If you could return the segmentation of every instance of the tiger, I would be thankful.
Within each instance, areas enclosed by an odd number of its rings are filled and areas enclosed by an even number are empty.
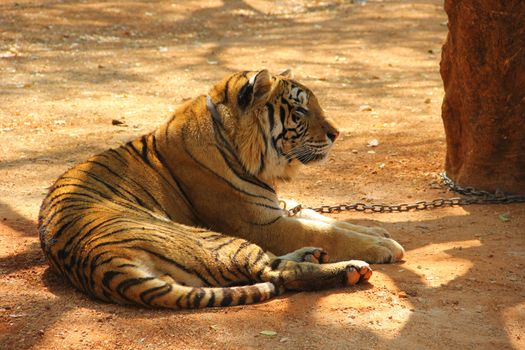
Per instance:
[[[288,291],[306,291],[348,286],[368,281],[373,273],[368,263],[393,263],[403,258],[404,248],[382,228],[364,227],[326,217],[309,209],[303,209],[293,216],[287,215],[276,193],[276,186],[283,181],[288,181],[304,166],[319,163],[326,158],[340,132],[325,114],[313,92],[293,78],[289,71],[274,75],[264,69],[234,73],[213,86],[207,94],[185,102],[158,128],[119,147],[107,150],[66,171],[50,188],[40,208],[38,225],[41,247],[51,267],[80,291],[103,302],[158,308],[191,309],[249,304],[264,301]]]

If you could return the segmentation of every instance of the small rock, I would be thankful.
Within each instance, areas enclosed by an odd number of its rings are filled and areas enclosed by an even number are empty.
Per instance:
[[[397,292],[399,293],[397,294],[399,298],[408,298],[408,294],[406,292],[402,291],[399,291],[401,292]]]
[[[359,108],[360,111],[372,111],[373,109],[372,107],[366,104],[365,105],[361,105]]]
[[[373,140],[369,140],[367,146],[370,147],[377,147],[379,145],[379,141],[376,139],[371,139]]]
[[[17,56],[17,54],[9,51],[5,51],[7,52],[0,52],[0,58],[12,58]]]
[[[0,58],[9,58],[18,57],[22,54],[19,51],[17,47],[11,47],[7,50],[9,51],[0,52]]]
[[[111,123],[113,124],[111,125],[124,125],[125,123],[123,121],[115,119],[113,119]]]

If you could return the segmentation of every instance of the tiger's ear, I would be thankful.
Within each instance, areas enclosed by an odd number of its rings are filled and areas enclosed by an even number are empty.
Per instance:
[[[253,75],[249,80],[239,91],[237,96],[237,100],[240,107],[244,109],[250,106],[253,107],[257,107],[261,106],[265,104],[269,98],[271,92],[272,84],[271,76],[268,70],[264,69]]]
[[[292,70],[289,68],[285,70],[278,75],[281,76],[285,78],[293,79],[294,76]]]

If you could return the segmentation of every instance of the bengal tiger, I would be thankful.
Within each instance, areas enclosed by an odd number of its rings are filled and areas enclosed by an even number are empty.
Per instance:
[[[289,290],[315,290],[328,287],[352,285],[370,278],[372,271],[367,263],[387,263],[400,260],[405,252],[400,244],[390,238],[385,230],[358,226],[328,218],[309,210],[302,210],[292,218],[283,212],[274,187],[280,181],[289,179],[304,164],[313,164],[325,158],[338,135],[337,129],[325,115],[312,91],[292,78],[287,71],[277,76],[262,70],[240,72],[227,77],[211,88],[207,96],[203,95],[185,103],[163,124],[152,132],[114,149],[109,149],[68,170],[52,185],[41,206],[38,223],[41,246],[51,266],[82,292],[106,302],[178,309],[236,305],[260,302]],[[326,251],[330,251],[335,262],[330,264]]]

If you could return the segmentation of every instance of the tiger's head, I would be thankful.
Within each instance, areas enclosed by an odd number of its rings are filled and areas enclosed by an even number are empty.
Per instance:
[[[289,179],[301,165],[313,163],[325,159],[339,133],[332,121],[327,118],[316,97],[311,90],[293,79],[289,70],[273,77],[266,69],[261,71],[236,73],[228,77],[212,88],[210,96],[222,114],[228,117],[224,124],[230,137],[237,149],[244,167],[252,174],[271,182],[278,179]]]

